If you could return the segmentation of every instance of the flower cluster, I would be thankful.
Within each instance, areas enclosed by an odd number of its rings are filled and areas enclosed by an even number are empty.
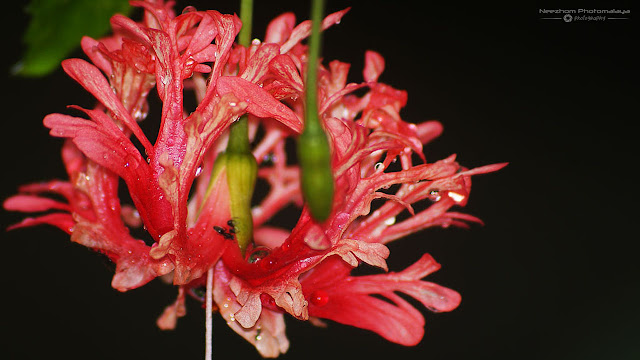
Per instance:
[[[480,219],[450,210],[455,205],[464,206],[469,196],[471,176],[498,170],[504,163],[466,170],[451,157],[428,164],[423,155],[423,145],[441,133],[441,125],[433,120],[417,125],[403,121],[399,114],[407,99],[407,93],[377,81],[384,68],[384,59],[375,52],[366,52],[362,83],[347,83],[349,64],[333,60],[318,71],[318,106],[321,120],[330,140],[335,193],[331,214],[322,224],[313,220],[302,200],[298,169],[285,149],[285,142],[302,132],[307,46],[300,42],[310,34],[309,20],[296,25],[294,15],[288,12],[271,21],[263,41],[254,40],[249,48],[234,44],[242,22],[235,16],[189,8],[178,16],[162,1],[132,2],[145,10],[141,23],[117,14],[111,19],[114,35],[99,41],[89,38],[82,39],[82,48],[92,63],[77,58],[63,61],[63,70],[99,101],[92,110],[74,106],[84,117],[53,113],[43,119],[52,136],[66,138],[61,152],[69,179],[26,185],[3,205],[10,210],[47,213],[25,219],[11,228],[51,224],[70,234],[71,240],[108,256],[116,265],[112,286],[121,292],[142,286],[157,277],[170,278],[178,288],[177,301],[166,309],[157,322],[162,329],[174,328],[177,318],[185,314],[185,295],[199,296],[208,270],[214,269],[213,299],[224,320],[268,358],[286,352],[289,344],[285,334],[284,313],[319,324],[323,318],[374,331],[390,341],[406,345],[416,345],[423,337],[424,317],[397,292],[405,293],[433,311],[450,311],[460,304],[458,292],[421,279],[440,268],[428,253],[401,272],[388,272],[386,260],[390,253],[385,244],[431,226],[465,225]],[[225,165],[217,166],[215,160],[227,144],[227,128],[243,114],[248,114],[253,153],[259,165],[258,176],[270,185],[267,193],[252,209],[254,227],[253,242],[244,256],[234,240],[234,221],[231,217]],[[155,88],[162,103],[159,132],[153,143],[137,124],[148,116],[147,95]],[[303,209],[293,230],[282,229],[267,221],[293,203]],[[350,272],[362,262],[386,270],[382,274],[352,276]],[[324,29],[339,22],[347,9],[328,15],[322,23]],[[143,227],[153,239],[152,245],[132,236],[132,229]],[[122,203],[117,190],[122,179],[133,203]],[[198,105],[192,112],[184,108],[184,96],[195,96]],[[412,203],[431,202],[423,211],[415,212]],[[361,97],[353,92],[358,88],[366,92]],[[48,195],[62,196],[66,203]]]

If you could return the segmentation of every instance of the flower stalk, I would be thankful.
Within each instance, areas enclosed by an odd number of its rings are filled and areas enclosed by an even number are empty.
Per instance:
[[[298,140],[298,154],[300,162],[301,176],[301,185],[304,198],[313,218],[317,221],[325,221],[329,216],[333,204],[334,182],[331,167],[331,158],[328,140],[320,122],[317,103],[318,99],[317,83],[318,71],[318,64],[321,51],[321,25],[324,9],[324,0],[313,0],[311,13],[312,29],[309,41],[309,50],[305,91],[305,128]]]

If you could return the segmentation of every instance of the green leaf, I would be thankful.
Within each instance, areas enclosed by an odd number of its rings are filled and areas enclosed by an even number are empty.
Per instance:
[[[35,77],[47,75],[60,66],[60,62],[79,46],[82,36],[99,37],[107,33],[110,27],[109,22],[110,17],[116,13],[128,15],[132,9],[127,0],[31,0],[25,11],[32,16],[23,38],[26,48],[23,59],[14,66],[13,72],[18,75]]]

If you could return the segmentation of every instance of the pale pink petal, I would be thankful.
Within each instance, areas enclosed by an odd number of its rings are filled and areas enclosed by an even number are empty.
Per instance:
[[[288,12],[280,15],[271,21],[267,27],[264,42],[267,43],[272,43],[283,44],[290,36],[293,29],[295,25],[295,16],[292,12]]]
[[[84,36],[81,41],[81,46],[84,52],[97,67],[101,69],[104,73],[108,74],[112,74],[112,69],[111,62],[106,58],[102,52],[98,51],[98,47],[99,43],[98,41],[86,36]]]
[[[152,146],[134,119],[127,111],[117,97],[104,77],[96,67],[81,59],[69,59],[62,62],[63,69],[76,81],[91,93],[113,113],[115,117],[124,123],[135,135],[149,153],[153,152]]]
[[[385,63],[384,59],[379,53],[372,51],[365,51],[365,66],[363,72],[363,77],[366,82],[374,82],[378,81],[380,74],[384,71]]]
[[[302,78],[299,73],[297,68],[290,56],[286,55],[278,55],[273,59],[269,65],[271,71],[275,74],[279,76],[287,82],[291,86],[296,90],[300,92],[304,91],[304,86]]]
[[[260,45],[253,55],[249,59],[245,69],[240,76],[243,79],[254,83],[259,82],[268,70],[270,61],[279,54],[279,46],[276,44],[265,43]]]
[[[14,195],[4,201],[3,205],[6,210],[28,212],[39,212],[54,209],[67,211],[71,211],[69,205],[52,199],[29,195]]]
[[[247,111],[252,114],[258,117],[265,118],[271,117],[280,121],[289,128],[298,133],[302,132],[302,122],[292,110],[282,103],[276,100],[267,92],[259,86],[237,77],[229,76],[225,76],[218,79],[217,92],[221,95],[232,93],[241,100],[247,103]]]

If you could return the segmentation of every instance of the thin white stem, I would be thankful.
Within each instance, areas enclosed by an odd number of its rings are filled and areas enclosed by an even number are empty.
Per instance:
[[[212,297],[213,285],[213,267],[207,271],[206,292],[206,308],[205,331],[205,360],[212,360],[212,305],[213,301]]]

